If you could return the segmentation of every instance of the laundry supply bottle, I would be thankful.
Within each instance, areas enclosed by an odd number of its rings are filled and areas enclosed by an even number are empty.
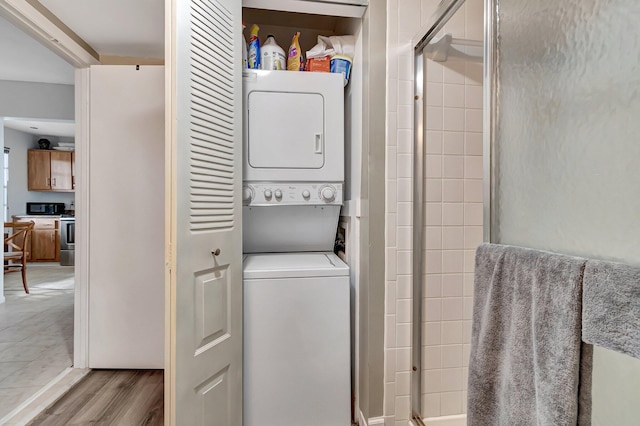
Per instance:
[[[246,39],[244,35],[244,30],[246,26],[243,22],[242,25],[243,30],[242,39],[242,68],[244,69],[248,68],[248,57],[247,44]]]
[[[331,58],[330,65],[330,72],[335,73],[342,73],[344,80],[344,85],[345,87],[348,83],[352,64],[352,60],[349,56],[341,54],[336,54]]]
[[[260,49],[260,41],[258,37],[259,27],[254,23],[250,29],[250,35],[248,55],[248,64],[250,69],[260,69],[260,62],[261,58]]]
[[[261,47],[261,53],[262,57],[261,62],[261,69],[266,70],[286,70],[286,55],[284,51],[277,43],[273,35],[268,35],[266,41]]]
[[[300,71],[301,63],[301,50],[300,46],[299,41],[300,32],[296,32],[292,40],[288,53],[287,66],[287,70],[292,71]]]

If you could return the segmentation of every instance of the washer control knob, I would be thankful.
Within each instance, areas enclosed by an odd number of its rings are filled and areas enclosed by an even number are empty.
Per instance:
[[[272,197],[272,191],[268,189],[267,188],[264,192],[265,199],[270,200]]]
[[[254,194],[254,192],[252,188],[250,187],[244,187],[242,192],[242,196],[243,202],[249,203],[253,200]]]
[[[303,198],[308,200],[309,199],[311,194],[310,193],[308,190],[304,190],[302,193]]]
[[[335,198],[336,192],[334,188],[329,186],[326,186],[321,189],[320,194],[321,198],[326,202],[330,202],[334,200]]]
[[[274,193],[276,198],[277,199],[281,199],[283,194],[282,195],[282,191],[280,189],[276,189]]]

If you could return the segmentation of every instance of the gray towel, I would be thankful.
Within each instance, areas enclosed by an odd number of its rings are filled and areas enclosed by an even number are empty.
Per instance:
[[[469,375],[467,424],[475,426],[511,425],[563,425],[590,424],[590,383],[591,347],[581,349],[581,311],[583,275],[586,259],[572,257],[518,247],[484,244],[479,247],[476,254],[475,287]]]
[[[582,332],[584,341],[635,357],[640,359],[640,268],[612,262],[590,260],[586,264],[583,288],[583,313]]]

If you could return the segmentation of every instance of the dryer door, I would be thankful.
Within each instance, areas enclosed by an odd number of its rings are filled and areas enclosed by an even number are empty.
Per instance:
[[[248,160],[251,168],[274,169],[319,169],[323,167],[325,159],[324,148],[325,119],[324,114],[324,99],[319,93],[294,93],[253,91],[248,98]]]

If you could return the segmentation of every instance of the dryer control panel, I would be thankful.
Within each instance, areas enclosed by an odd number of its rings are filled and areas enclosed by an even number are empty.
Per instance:
[[[243,185],[243,205],[248,206],[283,205],[342,205],[343,199],[343,187],[342,183],[288,183],[248,183]]]

